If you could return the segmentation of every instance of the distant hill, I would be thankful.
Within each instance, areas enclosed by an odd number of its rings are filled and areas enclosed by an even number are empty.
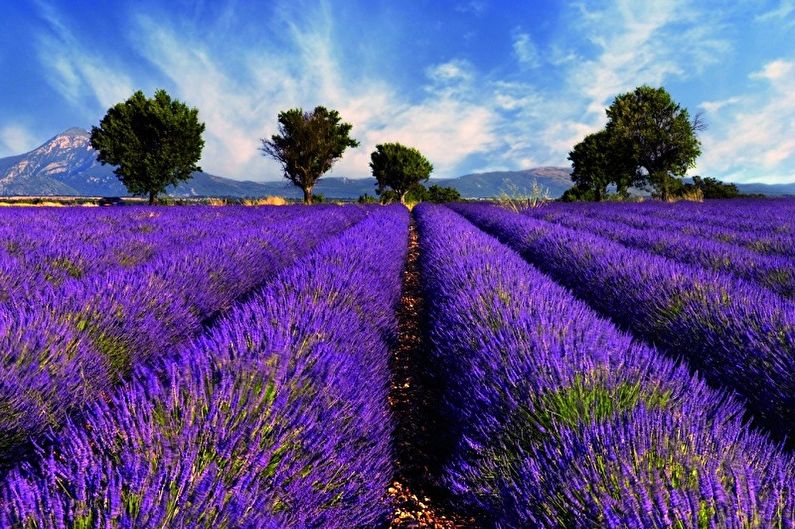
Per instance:
[[[126,196],[126,190],[113,172],[113,167],[98,164],[95,152],[90,145],[88,132],[79,128],[71,128],[52,138],[39,147],[27,153],[0,159],[0,196],[26,195],[43,196],[60,195],[83,196]],[[494,198],[505,191],[529,192],[534,181],[548,191],[551,197],[558,197],[571,186],[570,168],[552,167],[541,167],[526,170],[474,173],[448,179],[431,178],[430,183],[457,188],[464,198]],[[168,191],[170,195],[179,197],[196,196],[246,197],[276,195],[292,198],[301,198],[301,191],[285,180],[269,182],[240,181],[197,171],[191,179]],[[374,196],[375,182],[373,178],[354,179],[328,176],[318,180],[315,190],[328,198],[354,199],[366,193]],[[795,183],[776,185],[754,184],[737,184],[742,192],[772,195],[795,194]]]
[[[772,196],[779,196],[788,195],[795,196],[795,182],[787,184],[763,184],[759,183],[739,184],[735,184],[741,193],[748,194],[760,194]]]
[[[432,179],[431,184],[435,183],[455,187],[466,198],[484,198],[495,197],[504,192],[515,190],[521,192],[529,192],[534,182],[546,189],[553,198],[559,197],[572,186],[569,168],[553,167],[541,167],[526,170],[477,173],[464,175],[453,179]]]

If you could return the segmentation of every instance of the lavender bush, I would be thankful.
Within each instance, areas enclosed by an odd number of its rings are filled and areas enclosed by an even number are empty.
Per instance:
[[[597,234],[627,246],[685,263],[696,265],[712,270],[729,272],[740,278],[755,282],[762,286],[787,297],[795,297],[795,259],[777,255],[764,255],[744,247],[720,241],[701,238],[685,234],[667,227],[638,229],[627,225],[588,217],[586,212],[544,211],[542,218],[571,228]]]
[[[795,478],[795,460],[741,422],[743,408],[732,396],[710,388],[684,368],[623,333],[507,248],[443,207],[418,206],[417,213],[433,363],[427,367],[445,378],[445,396],[442,405],[448,444],[439,451],[448,454],[441,477],[463,507],[477,511],[484,526],[518,527],[793,527],[795,504],[790,486]]]
[[[14,461],[48,428],[58,428],[68,414],[79,412],[82,406],[108,391],[135,366],[164,354],[200,331],[203,324],[230,307],[233,301],[261,284],[279,270],[326,238],[365,215],[364,210],[331,207],[314,211],[274,212],[275,218],[285,218],[285,222],[270,221],[268,212],[240,213],[237,217],[227,214],[230,224],[219,221],[219,236],[200,239],[175,252],[167,252],[137,265],[112,267],[104,271],[53,283],[46,282],[24,297],[14,296],[0,307],[0,363],[5,371],[0,383],[0,463]],[[168,224],[174,231],[191,222],[204,222],[206,208],[192,208],[195,218],[176,208],[158,215],[168,216],[172,210],[182,220]],[[120,209],[119,216],[139,214],[131,207],[132,213]]]
[[[388,406],[388,348],[396,333],[394,310],[400,294],[400,276],[406,251],[407,213],[402,207],[383,208],[299,260],[224,317],[192,344],[147,366],[137,367],[130,381],[111,392],[109,398],[94,402],[79,421],[70,421],[35,462],[15,468],[0,486],[0,527],[184,527],[349,528],[378,526],[386,516],[385,490],[392,474]]]
[[[795,303],[744,280],[634,250],[600,237],[502,210],[493,206],[471,205],[455,205],[456,210],[519,252],[530,262],[568,288],[592,307],[638,337],[658,345],[674,357],[683,357],[712,384],[732,389],[743,397],[756,422],[781,438],[795,434],[795,327]]]

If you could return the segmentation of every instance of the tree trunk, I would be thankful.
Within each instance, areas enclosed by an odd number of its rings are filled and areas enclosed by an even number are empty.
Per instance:
[[[405,198],[408,192],[409,191],[405,191],[400,194],[400,203],[405,205]]]
[[[594,197],[596,202],[601,202],[602,198],[602,190],[598,185],[594,190]]]
[[[313,186],[307,186],[303,188],[302,188],[304,196],[304,203],[307,204],[313,204],[312,195]]]
[[[154,205],[156,201],[157,196],[157,192],[155,191],[150,191],[149,194],[149,199],[148,204],[150,205]]]

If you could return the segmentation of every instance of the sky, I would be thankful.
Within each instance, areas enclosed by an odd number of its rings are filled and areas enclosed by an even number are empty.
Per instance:
[[[20,0],[0,2],[0,157],[29,151],[66,128],[96,126],[109,107],[141,89],[150,97],[158,87],[198,110],[206,129],[201,168],[210,173],[237,179],[259,181],[280,179],[280,167],[259,152],[260,140],[276,133],[278,112],[297,107],[310,110],[319,104],[338,110],[362,145],[346,152],[330,174],[355,178],[369,176],[369,156],[377,143],[395,141],[419,148],[434,164],[434,177],[453,177],[473,172],[525,169],[540,166],[568,166],[567,154],[577,142],[606,124],[605,110],[616,96],[643,84],[662,86],[692,115],[701,112],[709,128],[700,134],[703,151],[691,173],[736,182],[795,183],[795,0],[717,2],[665,0],[574,2],[471,0],[381,0],[163,1]]]

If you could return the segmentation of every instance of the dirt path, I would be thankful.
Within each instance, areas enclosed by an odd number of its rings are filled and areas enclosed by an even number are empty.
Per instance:
[[[395,441],[397,475],[388,493],[394,500],[394,511],[389,529],[423,528],[442,529],[466,529],[478,527],[473,520],[447,510],[440,501],[433,500],[442,496],[443,491],[434,490],[428,478],[433,472],[432,448],[434,435],[439,433],[433,427],[434,404],[439,397],[434,394],[433,385],[423,378],[421,367],[428,359],[424,346],[422,326],[423,304],[422,300],[419,267],[419,246],[417,233],[413,221],[409,233],[409,249],[400,308],[398,312],[398,342],[391,359],[393,377],[390,395],[390,403],[396,424]]]

